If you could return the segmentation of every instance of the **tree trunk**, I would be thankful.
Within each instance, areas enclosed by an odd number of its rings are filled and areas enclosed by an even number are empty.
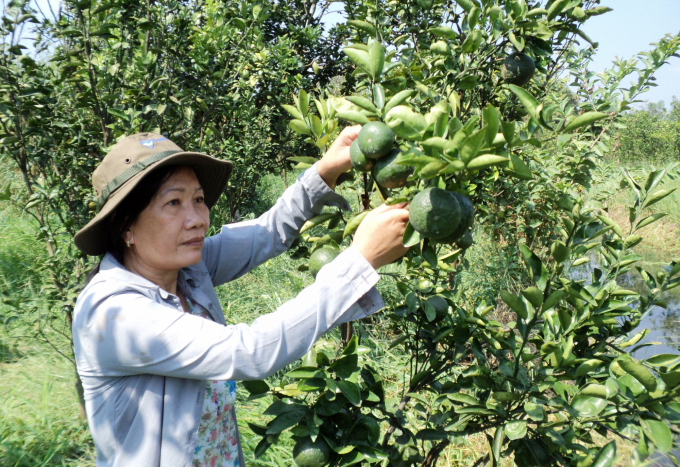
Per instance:
[[[87,423],[86,411],[85,409],[84,390],[82,381],[77,371],[77,368],[75,364],[75,353],[73,347],[73,340],[71,337],[71,347],[72,353],[74,357],[73,361],[74,367],[73,367],[76,379],[75,383],[75,387],[78,398],[79,404],[79,413],[80,419],[83,423]],[[72,332],[72,310],[67,308],[66,311],[66,319],[68,326],[70,332]]]

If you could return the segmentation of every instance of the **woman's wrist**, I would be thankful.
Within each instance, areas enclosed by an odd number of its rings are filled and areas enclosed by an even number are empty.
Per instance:
[[[316,165],[317,172],[322,179],[329,187],[329,188],[334,189],[338,178],[342,172],[339,168],[333,166],[323,159],[321,159]]]

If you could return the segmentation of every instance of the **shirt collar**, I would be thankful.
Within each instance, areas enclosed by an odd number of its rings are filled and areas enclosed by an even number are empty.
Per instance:
[[[170,294],[159,286],[145,278],[128,270],[110,253],[106,253],[100,264],[100,272],[105,272],[111,275],[116,279],[120,280],[133,285],[157,290],[163,299],[167,299]],[[197,264],[180,270],[178,280],[181,278],[191,287],[196,287],[208,273],[204,268],[199,268]]]

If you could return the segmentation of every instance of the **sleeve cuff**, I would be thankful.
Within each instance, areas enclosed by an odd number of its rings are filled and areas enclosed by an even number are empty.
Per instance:
[[[368,316],[382,309],[385,305],[380,293],[374,287],[380,279],[379,275],[363,255],[354,248],[350,246],[333,261],[321,269],[317,275],[316,281],[332,280],[338,276],[343,276],[360,297],[350,311],[351,316],[346,316],[343,321],[358,319]]]
[[[318,161],[310,168],[306,170],[299,176],[298,181],[302,184],[309,195],[315,212],[320,212],[324,205],[334,206],[346,211],[350,211],[350,206],[346,199],[333,191],[323,180],[318,173],[317,169]]]

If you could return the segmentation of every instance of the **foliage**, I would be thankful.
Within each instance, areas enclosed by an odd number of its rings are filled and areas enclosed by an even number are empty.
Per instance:
[[[292,140],[280,104],[300,87],[328,83],[330,74],[341,72],[342,67],[332,63],[344,33],[341,26],[325,36],[319,26],[328,4],[319,1],[319,11],[310,11],[305,2],[287,3],[204,0],[197,2],[70,1],[61,3],[55,12],[34,11],[27,1],[10,1],[3,13],[0,67],[0,153],[22,177],[16,182],[0,188],[0,196],[32,216],[35,222],[34,236],[44,244],[48,257],[41,264],[50,279],[43,284],[43,297],[47,299],[49,313],[14,295],[14,309],[2,317],[4,321],[17,319],[44,324],[65,323],[65,331],[36,334],[49,340],[56,350],[71,360],[70,333],[71,311],[84,276],[93,264],[74,247],[72,235],[92,217],[97,207],[90,183],[92,172],[109,148],[123,136],[138,132],[156,132],[166,135],[182,147],[205,152],[234,161],[236,170],[219,205],[212,211],[214,224],[218,225],[252,209],[257,202],[255,188],[260,177],[267,173],[286,173],[286,155],[306,154],[303,143]]]
[[[354,35],[343,51],[355,65],[353,94],[340,98],[321,93],[315,98],[302,90],[287,111],[295,118],[289,125],[322,151],[339,120],[364,124],[373,120],[384,121],[396,134],[401,151],[398,162],[416,169],[407,187],[389,191],[365,176],[350,182],[369,210],[372,191],[388,203],[410,198],[430,185],[462,193],[474,200],[479,228],[503,245],[512,264],[521,265],[524,272],[516,290],[500,290],[500,299],[514,317],[504,323],[489,317],[497,305],[464,294],[456,277],[467,265],[463,250],[435,243],[408,226],[403,243],[410,248],[400,273],[392,276],[402,297],[390,303],[390,322],[395,339],[390,347],[402,348],[410,358],[401,396],[396,402],[386,398],[380,370],[361,358],[362,348],[354,337],[340,354],[316,347],[274,387],[264,382],[246,383],[253,398],[272,394],[276,399],[265,413],[276,417],[267,424],[250,426],[262,439],[254,454],[261,455],[289,428],[295,438],[322,438],[333,450],[331,465],[369,464],[386,460],[390,466],[435,465],[445,447],[461,437],[480,432],[488,436],[489,452],[479,458],[496,464],[508,456],[518,465],[613,465],[617,442],[595,446],[595,434],[638,440],[637,460],[644,460],[653,449],[666,454],[672,448],[671,424],[677,423],[677,357],[665,356],[638,362],[625,352],[645,335],[643,331],[628,339],[652,305],[663,306],[662,293],[680,285],[680,267],[672,261],[664,273],[654,275],[634,265],[641,259],[629,250],[642,240],[638,231],[663,216],[648,209],[671,193],[658,187],[670,168],[652,171],[640,181],[624,171],[620,182],[634,193],[635,201],[630,207],[631,230],[625,233],[596,202],[587,205],[585,195],[598,160],[611,152],[620,114],[649,86],[655,71],[680,49],[680,37],[667,36],[642,56],[645,66],[638,69],[636,61],[621,61],[601,76],[583,73],[592,51],[576,48],[576,37],[591,42],[578,26],[590,17],[608,11],[589,2],[478,2],[462,1],[404,4],[357,2],[349,11]],[[293,258],[303,258],[327,244],[337,247],[347,242],[366,212],[345,220],[339,211],[312,219]],[[502,83],[499,64],[513,49],[533,56],[538,73],[526,88]],[[620,287],[615,279],[635,267],[650,289],[641,294]],[[434,295],[443,297],[451,308],[442,322],[428,299]],[[576,78],[575,94],[557,77],[563,68]],[[635,85],[623,90],[622,81],[633,72],[640,76]],[[590,264],[586,277],[578,277],[576,267]],[[296,158],[303,169],[315,159]]]
[[[680,160],[680,101],[674,99],[671,103],[671,109],[667,112],[662,102],[657,104],[651,103],[643,110],[630,111],[621,119],[621,123],[625,126],[620,129],[618,137],[618,148],[616,156],[622,163],[643,165],[647,163],[658,165],[672,161]]]

